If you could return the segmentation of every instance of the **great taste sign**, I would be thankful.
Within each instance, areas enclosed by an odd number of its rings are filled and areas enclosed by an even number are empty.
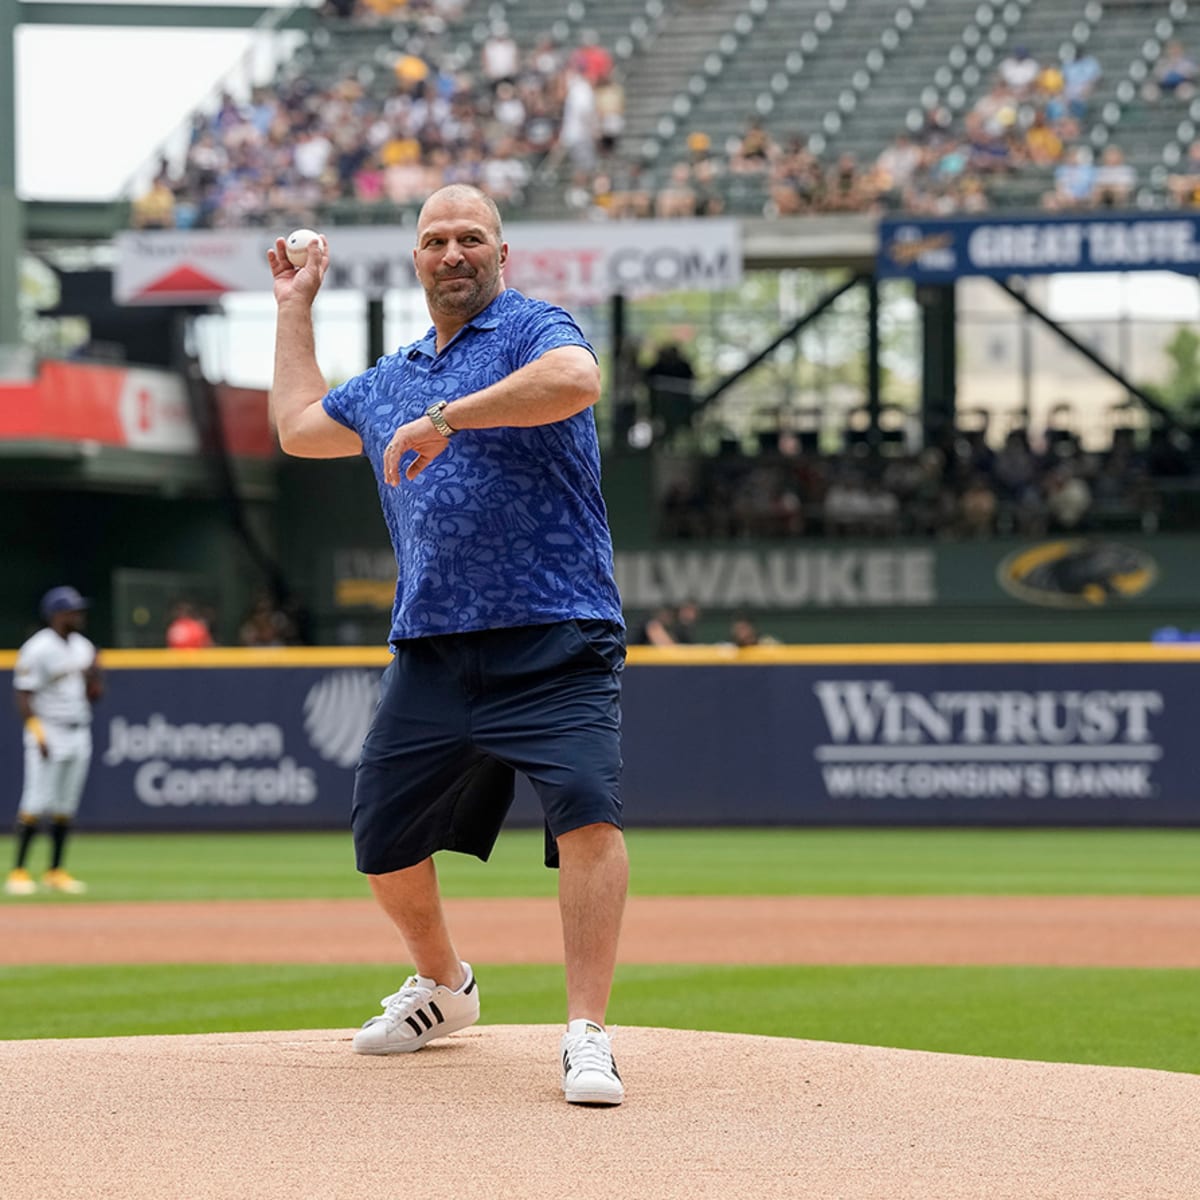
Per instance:
[[[871,824],[1200,825],[1200,800],[1195,789],[1194,700],[1200,657],[1187,648],[1150,647],[1135,661],[1049,661],[1035,661],[1034,649],[1012,646],[981,662],[934,648],[905,647],[905,662],[881,646],[875,659],[864,648],[781,648],[750,660],[731,651],[705,650],[690,662],[634,660],[625,672],[623,789],[629,825]],[[109,693],[96,710],[94,759],[79,820],[85,829],[348,829],[354,766],[376,699],[385,653],[377,666],[339,666],[330,651],[311,652],[331,665],[270,666],[170,667],[161,650],[154,669],[126,665],[144,660],[129,651],[109,671]],[[23,770],[19,722],[0,727],[0,772],[14,784]],[[512,822],[539,826],[541,812],[528,786],[519,783]]]
[[[883,277],[899,277],[925,283],[947,283],[964,276],[1006,277],[1042,274],[1168,270],[1194,275],[1200,267],[1200,218],[1186,212],[1119,214],[1089,212],[1086,216],[997,218],[887,218],[880,222],[877,273]]]
[[[509,223],[503,231],[511,251],[504,275],[508,284],[528,294],[566,305],[600,303],[619,293],[632,298],[673,291],[711,291],[735,288],[743,278],[740,224],[727,218],[688,221],[591,223],[585,222]],[[231,291],[268,291],[271,283],[265,254],[273,242],[272,234],[262,229],[209,231],[131,231],[117,234],[114,297],[119,304],[203,304]],[[331,260],[327,288],[350,289],[377,296],[389,290],[417,288],[412,261],[415,226],[337,228],[328,232]]]

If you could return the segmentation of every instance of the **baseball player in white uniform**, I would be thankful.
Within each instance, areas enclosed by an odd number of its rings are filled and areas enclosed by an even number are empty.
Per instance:
[[[38,888],[26,865],[30,845],[42,821],[47,821],[52,846],[49,867],[40,879],[45,888],[74,894],[87,890],[82,882],[73,878],[63,867],[65,847],[86,781],[92,753],[91,705],[103,692],[96,646],[81,632],[88,603],[73,587],[53,587],[41,600],[41,614],[47,624],[20,647],[14,674],[17,707],[24,724],[24,782],[17,818],[15,862],[4,887],[9,895],[29,895]]]

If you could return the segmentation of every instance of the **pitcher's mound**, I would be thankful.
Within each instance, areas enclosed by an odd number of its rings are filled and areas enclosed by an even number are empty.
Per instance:
[[[348,1030],[0,1042],[0,1196],[208,1200],[331,1200],[424,1195],[492,1200],[589,1200],[818,1197],[928,1200],[1135,1197],[1194,1200],[1200,1172],[1200,1077],[1147,1070],[1058,1065],[670,1029],[621,1028],[614,1035],[615,1056],[628,1089],[621,1109],[585,1109],[565,1105],[558,1085],[558,1027],[479,1026],[404,1057],[372,1058],[351,1053]]]

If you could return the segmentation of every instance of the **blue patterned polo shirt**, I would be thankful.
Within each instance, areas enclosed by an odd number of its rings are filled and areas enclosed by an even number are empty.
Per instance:
[[[570,315],[560,308],[506,288],[438,354],[434,330],[324,396],[325,412],[359,434],[373,469],[399,570],[390,640],[580,619],[601,619],[623,624],[613,572],[612,542],[600,488],[600,457],[594,417],[590,408],[560,422],[529,428],[505,427],[457,432],[444,452],[412,481],[403,476],[412,455],[401,461],[401,482],[393,489],[383,480],[383,453],[398,426],[417,418],[437,399],[451,401],[491,385],[557,347],[579,345],[595,353]]]

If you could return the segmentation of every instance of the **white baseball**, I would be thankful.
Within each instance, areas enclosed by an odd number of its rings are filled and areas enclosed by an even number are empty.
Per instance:
[[[291,233],[285,240],[286,252],[289,262],[296,268],[301,268],[306,264],[308,247],[311,242],[323,240],[321,235],[311,229],[298,229]]]

